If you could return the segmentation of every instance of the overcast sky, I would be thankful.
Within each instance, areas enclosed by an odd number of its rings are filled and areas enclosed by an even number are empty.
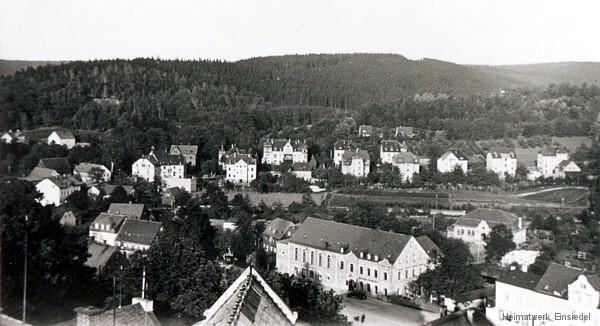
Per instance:
[[[260,56],[304,53],[379,52],[402,54],[412,59],[433,58],[460,63],[477,64],[510,64],[563,61],[600,61],[600,1],[560,0],[320,0],[236,0],[73,0],[0,0],[0,58],[31,60],[63,60],[109,58],[159,57],[164,58],[217,58],[231,60]]]

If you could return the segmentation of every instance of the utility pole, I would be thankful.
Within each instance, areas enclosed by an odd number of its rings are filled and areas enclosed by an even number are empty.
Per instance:
[[[116,275],[113,274],[113,292],[112,301],[113,319],[113,326],[116,326]]]
[[[435,199],[435,211],[433,215],[432,213],[432,230],[436,231],[435,230],[435,220],[438,209],[438,195],[436,192]]]
[[[28,215],[25,215],[25,220],[24,229],[25,233],[24,238],[24,268],[23,291],[22,314],[22,321],[25,325],[26,321],[26,315],[27,307],[26,309],[27,293],[27,278],[28,256],[28,228],[27,230],[28,224]]]

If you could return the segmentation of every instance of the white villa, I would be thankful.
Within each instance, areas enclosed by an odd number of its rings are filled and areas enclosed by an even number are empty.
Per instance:
[[[457,150],[449,150],[440,157],[437,161],[437,170],[441,173],[447,173],[451,172],[458,167],[466,174],[468,170],[468,158],[464,154]]]
[[[94,169],[98,169],[97,170],[102,172],[100,180],[102,182],[110,182],[112,173],[106,166],[100,164],[88,163],[81,163],[76,165],[73,172],[73,175],[79,177],[84,183],[89,184],[94,182],[93,176],[89,173]]]
[[[354,151],[345,151],[342,156],[341,172],[348,175],[352,175],[356,177],[361,178],[367,177],[370,171],[370,157],[368,151],[356,148]]]
[[[526,228],[523,224],[522,218],[516,216],[503,210],[484,208],[479,208],[457,219],[447,230],[447,237],[450,238],[460,239],[469,244],[473,244],[483,246],[486,238],[489,234],[494,226],[501,224],[505,225],[513,232],[513,241],[519,248],[526,240]]]
[[[225,180],[237,184],[243,184],[247,185],[257,178],[257,160],[243,150],[238,149],[234,144],[229,151],[225,151],[222,146],[218,154],[218,162],[224,171],[225,173]]]
[[[411,236],[308,217],[290,238],[277,242],[276,265],[277,271],[319,280],[323,287],[341,293],[355,289],[363,290],[372,296],[384,296],[394,294],[409,294],[409,284],[430,267],[428,251],[415,237]]]
[[[55,144],[65,146],[69,149],[75,147],[76,140],[75,137],[70,131],[66,130],[55,130],[48,136],[47,141],[48,145]]]
[[[547,146],[538,152],[537,157],[536,165],[535,169],[531,169],[528,175],[528,179],[533,180],[539,177],[560,179],[565,177],[570,174],[575,174],[581,172],[581,170],[575,162],[571,161],[567,150],[559,146]]]
[[[66,177],[58,176],[60,177],[46,178],[36,184],[36,190],[42,194],[42,198],[38,200],[42,206],[51,205],[60,206],[69,195],[81,189],[80,182],[71,176],[64,176]]]
[[[338,167],[342,164],[342,160],[343,154],[347,151],[354,151],[358,148],[357,147],[356,145],[350,142],[342,141],[337,141],[334,145],[333,156],[333,160],[336,167]]]
[[[286,161],[293,163],[304,163],[308,162],[308,146],[305,140],[275,139],[267,139],[263,146],[263,152],[262,163],[274,165],[279,165]]]
[[[405,142],[401,142],[394,140],[382,140],[380,146],[380,160],[382,164],[388,163],[393,164],[393,160],[396,155],[401,153],[408,152],[408,149]]]
[[[414,174],[419,174],[420,170],[420,163],[418,158],[411,152],[406,151],[398,153],[394,156],[392,161],[392,165],[398,167],[400,174],[401,172],[403,182],[412,182]]]
[[[173,178],[184,178],[185,172],[185,161],[183,156],[179,155],[170,155],[163,153],[154,153],[154,147],[147,156],[144,156],[133,163],[132,168],[132,174],[134,177],[142,179],[148,182],[154,182],[157,175],[162,179]]]
[[[496,173],[501,180],[504,180],[508,176],[514,177],[516,175],[517,161],[516,153],[512,149],[502,148],[494,148],[489,150],[486,156],[486,166],[487,170]]]

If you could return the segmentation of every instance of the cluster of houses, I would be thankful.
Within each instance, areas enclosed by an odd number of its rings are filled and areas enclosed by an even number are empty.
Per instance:
[[[50,145],[54,144],[64,146],[70,149],[77,146],[83,147],[91,145],[89,143],[81,142],[77,142],[75,136],[71,131],[59,128],[55,129],[44,129],[24,131],[18,130],[10,130],[4,133],[0,136],[0,140],[6,143],[20,143],[37,142],[46,143]]]

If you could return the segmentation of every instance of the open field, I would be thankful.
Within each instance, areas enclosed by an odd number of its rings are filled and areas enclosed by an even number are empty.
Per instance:
[[[344,190],[336,193],[332,193],[329,203],[332,206],[351,206],[358,201],[366,201],[388,206],[418,204],[428,205],[433,207],[436,203],[436,193],[437,195],[437,204],[446,206],[450,204],[448,195],[443,193],[425,192],[384,191],[372,190],[364,190],[348,191]]]
[[[248,195],[249,198],[253,205],[257,205],[264,201],[269,207],[276,203],[280,203],[285,207],[289,206],[293,201],[298,203],[302,202],[303,193],[260,193],[252,191],[232,191],[227,193],[228,200],[233,199],[236,194],[240,193],[245,196]],[[321,204],[321,203],[326,197],[327,193],[323,192],[324,193],[311,193],[311,197],[317,204]]]
[[[541,191],[534,193],[526,194],[520,197],[530,200],[542,201],[546,202],[557,203],[563,203],[563,199],[565,205],[582,206],[588,205],[588,194],[589,192],[587,188],[580,187],[582,188],[568,187],[570,188],[549,189]]]

